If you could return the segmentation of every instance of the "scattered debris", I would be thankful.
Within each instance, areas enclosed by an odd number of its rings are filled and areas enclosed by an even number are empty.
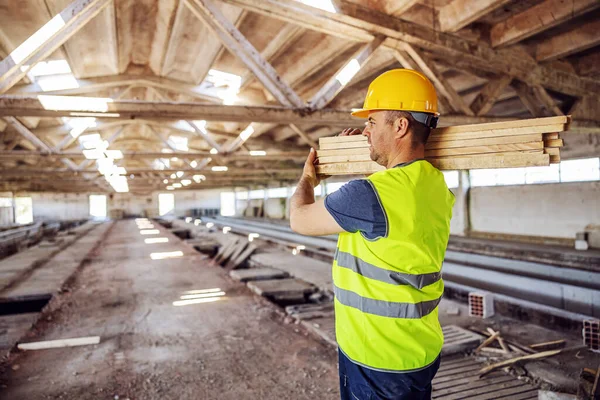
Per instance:
[[[537,351],[554,350],[552,349],[562,348],[566,345],[566,341],[563,339],[559,340],[553,341],[548,342],[533,344],[529,346],[530,348],[535,350]]]
[[[483,348],[494,342],[499,336],[500,334],[500,332],[496,332],[493,334],[485,340],[476,348],[474,352],[477,353]]]
[[[518,362],[527,360],[547,358],[555,355],[561,353],[562,350],[550,350],[552,351],[547,351],[514,358],[496,363],[481,369],[480,372],[480,377],[484,376],[499,368],[511,365]]]
[[[91,336],[93,337],[88,337],[65,339],[46,341],[26,343],[20,343],[17,345],[18,349],[23,350],[37,350],[55,348],[70,347],[87,345],[98,344],[100,341],[100,336]]]

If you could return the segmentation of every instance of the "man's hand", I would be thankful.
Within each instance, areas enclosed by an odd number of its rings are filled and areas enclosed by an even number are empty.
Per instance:
[[[315,166],[318,162],[317,159],[316,152],[312,147],[311,149],[304,166],[302,179],[306,179],[310,183],[313,188],[319,185],[321,179],[317,175]]]
[[[362,131],[360,129],[352,128],[347,128],[338,135],[339,136],[344,136],[361,135],[362,133]]]

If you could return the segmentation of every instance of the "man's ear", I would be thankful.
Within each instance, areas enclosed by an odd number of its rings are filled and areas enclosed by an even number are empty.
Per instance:
[[[403,117],[399,118],[397,118],[394,122],[394,129],[395,135],[397,139],[401,139],[408,133],[409,129],[409,122],[407,118]]]

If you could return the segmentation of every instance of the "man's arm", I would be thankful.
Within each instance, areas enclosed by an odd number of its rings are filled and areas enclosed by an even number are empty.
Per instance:
[[[316,159],[316,152],[312,148],[305,164],[303,174],[291,199],[290,225],[293,230],[298,233],[311,236],[319,236],[344,232],[344,229],[338,224],[325,207],[324,203],[324,199],[315,202],[314,197],[314,188],[321,182],[317,176],[314,164]]]

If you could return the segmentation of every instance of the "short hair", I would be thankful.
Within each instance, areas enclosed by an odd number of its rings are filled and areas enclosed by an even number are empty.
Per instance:
[[[411,113],[406,111],[392,110],[388,110],[385,114],[385,123],[389,125],[393,125],[394,121],[400,118],[406,118],[409,122],[409,128],[412,132],[412,142],[414,148],[417,145],[426,145],[428,139],[431,132],[431,128],[420,122],[414,119]]]

